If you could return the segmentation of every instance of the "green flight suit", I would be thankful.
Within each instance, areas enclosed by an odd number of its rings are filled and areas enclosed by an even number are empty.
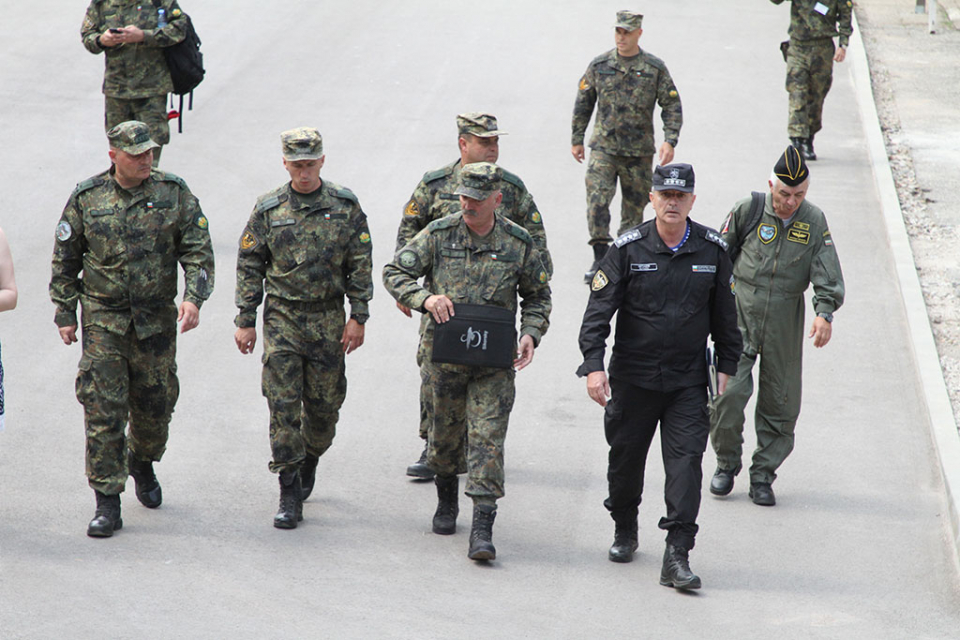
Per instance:
[[[844,283],[838,256],[823,212],[809,201],[804,201],[785,228],[773,210],[771,194],[767,194],[760,224],[746,238],[733,269],[738,322],[743,337],[743,350],[735,377],[730,380],[724,394],[718,397],[711,407],[711,441],[717,456],[719,468],[740,472],[745,408],[753,391],[752,370],[759,356],[760,363],[755,422],[757,445],[750,470],[750,483],[773,483],[776,471],[793,449],[795,428],[801,405],[802,350],[805,333],[804,293],[812,282],[814,288],[813,305],[816,313],[834,313],[844,302]],[[738,230],[748,222],[751,197],[735,204],[722,230],[723,239],[732,245],[737,244]]]

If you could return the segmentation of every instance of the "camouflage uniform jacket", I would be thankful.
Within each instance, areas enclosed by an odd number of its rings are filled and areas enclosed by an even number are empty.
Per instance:
[[[459,196],[455,195],[462,162],[458,160],[439,169],[426,173],[416,188],[405,208],[398,231],[396,248],[397,252],[411,241],[415,235],[433,221],[460,211]],[[526,229],[539,249],[549,273],[552,273],[552,263],[547,247],[546,235],[541,216],[532,197],[519,177],[503,169],[503,179],[501,183],[502,202],[495,212]]]
[[[537,345],[548,328],[552,303],[547,270],[531,237],[526,230],[497,214],[493,231],[478,244],[471,235],[462,214],[458,213],[432,222],[407,245],[397,252],[395,259],[383,268],[383,277],[386,288],[401,304],[424,312],[423,306],[427,298],[435,294],[445,295],[455,303],[470,303],[497,306],[516,312],[518,292],[521,298],[520,334],[530,335]],[[431,319],[423,338],[425,342],[431,342],[434,323]],[[424,276],[430,289],[420,286],[417,281]]]
[[[132,323],[140,340],[160,333],[178,313],[174,304],[178,285],[177,262],[183,267],[185,279],[184,299],[200,307],[212,292],[214,281],[214,256],[206,219],[198,201],[181,178],[172,174],[154,170],[140,186],[127,191],[116,182],[110,170],[80,183],[71,195],[58,224],[52,264],[50,295],[57,308],[55,322],[60,327],[77,325],[76,309],[79,300],[83,308],[83,327],[92,326],[123,335]]]
[[[813,305],[817,313],[833,313],[843,304],[845,289],[840,263],[824,213],[809,201],[804,200],[787,227],[783,227],[780,219],[773,211],[771,194],[767,194],[762,217],[756,229],[745,238],[733,269],[738,315],[745,351],[749,353],[760,353],[766,334],[782,332],[784,326],[792,322],[802,331],[802,318],[792,318],[797,311],[802,314],[802,296],[812,282],[814,288]],[[732,244],[737,242],[739,226],[748,223],[751,201],[749,197],[735,203],[721,231],[724,240]]]
[[[290,301],[309,303],[336,302],[341,304],[345,294],[351,303],[351,315],[365,321],[368,316],[368,303],[373,297],[372,270],[372,245],[366,218],[353,191],[323,179],[318,198],[311,203],[306,202],[287,184],[260,197],[241,236],[237,264],[236,304],[240,310],[235,322],[238,327],[255,327],[257,310],[264,294]]]
[[[123,99],[137,99],[166,94],[174,90],[162,49],[182,41],[186,32],[186,20],[178,5],[177,0],[160,0],[158,8],[149,0],[93,0],[87,9],[81,30],[82,41],[86,49],[94,54],[105,53],[105,71],[102,92],[109,97]],[[133,24],[144,31],[144,41],[135,44],[126,43],[113,47],[102,47],[97,39],[107,28],[120,28]],[[162,7],[168,24],[162,28],[158,28],[158,11]]]
[[[839,46],[847,47],[852,30],[851,20],[852,4],[851,0],[791,0],[791,18],[788,34],[792,40],[803,41],[832,38],[839,35]],[[814,8],[819,5],[825,7],[827,11],[822,14]],[[770,0],[775,4],[781,4],[785,0]]]
[[[652,156],[656,151],[653,130],[653,116],[655,105],[659,102],[665,141],[676,147],[682,123],[682,107],[677,89],[663,61],[643,50],[636,56],[624,62],[615,49],[593,59],[580,81],[572,119],[572,145],[583,145],[587,127],[596,103],[597,113],[589,148],[612,155],[635,157]]]

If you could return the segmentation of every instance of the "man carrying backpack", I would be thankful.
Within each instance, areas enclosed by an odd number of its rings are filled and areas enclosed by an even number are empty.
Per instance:
[[[86,49],[94,54],[105,53],[105,71],[102,91],[105,96],[105,129],[109,130],[121,122],[140,121],[148,125],[151,137],[159,146],[170,142],[166,106],[166,95],[174,89],[163,48],[172,46],[182,41],[187,33],[189,19],[181,10],[176,0],[159,0],[134,2],[130,0],[92,0],[86,12],[81,31],[82,41]],[[154,149],[154,166],[158,165],[162,147]]]

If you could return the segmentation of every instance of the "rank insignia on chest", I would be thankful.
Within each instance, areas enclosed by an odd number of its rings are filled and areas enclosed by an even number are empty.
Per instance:
[[[770,224],[764,223],[758,226],[757,234],[760,240],[763,244],[769,244],[777,237],[778,231],[776,226]]]
[[[796,221],[791,226],[796,229],[803,231],[809,231],[811,226],[807,223]]]
[[[602,270],[598,270],[593,279],[591,285],[591,291],[599,291],[609,284],[609,280]]]
[[[248,250],[252,249],[258,245],[259,243],[258,239],[250,231],[246,231],[243,235],[240,240],[240,248],[243,250]]]
[[[404,214],[408,216],[418,216],[420,213],[417,203],[411,199],[404,209]]]
[[[807,231],[802,231],[791,227],[788,231],[787,239],[792,242],[800,243],[805,245],[809,243],[810,233]]]
[[[363,243],[369,243],[371,239],[370,235],[366,232],[362,232],[359,237],[360,242]]]

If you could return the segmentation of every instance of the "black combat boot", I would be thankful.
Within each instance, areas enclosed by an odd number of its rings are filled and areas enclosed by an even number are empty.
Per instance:
[[[817,158],[813,145],[813,135],[807,138],[801,139],[801,145],[800,149],[801,153],[806,160],[816,160]]]
[[[726,496],[731,492],[734,486],[734,479],[736,472],[732,470],[725,470],[719,467],[716,470],[709,487],[710,492],[714,495],[721,496]]]
[[[153,469],[152,462],[148,460],[144,461],[135,459],[133,452],[128,450],[127,455],[128,469],[135,482],[135,494],[139,501],[147,508],[158,508],[162,502],[162,491]]]
[[[610,561],[621,563],[628,563],[632,561],[634,553],[638,547],[638,526],[635,514],[632,519],[625,517],[615,519],[615,538],[613,544],[609,550],[608,557]]]
[[[305,457],[300,469],[301,483],[301,498],[304,502],[308,498],[314,489],[316,478],[316,474],[319,458],[308,454]]]
[[[496,549],[492,542],[492,529],[496,514],[497,506],[477,503],[474,507],[472,528],[470,538],[468,557],[473,560],[492,560],[496,558]]]
[[[450,535],[456,532],[456,520],[459,512],[458,501],[458,476],[444,476],[436,475],[435,480],[438,498],[438,506],[433,517],[432,528],[434,533],[442,535]]]
[[[608,248],[607,244],[600,243],[592,245],[594,255],[594,259],[590,269],[584,274],[584,280],[585,284],[591,284],[596,273],[599,269],[599,263],[605,255]]]
[[[91,537],[111,537],[115,531],[122,528],[120,495],[107,495],[95,490],[97,506],[94,519],[88,525],[87,535]]]
[[[790,137],[790,144],[795,148],[802,153],[802,147],[805,141],[805,138],[797,137]]]
[[[412,477],[429,480],[435,478],[435,472],[427,465],[427,443],[425,443],[420,457],[418,461],[408,466],[406,471],[406,475]]]
[[[281,473],[279,477],[280,487],[280,496],[279,509],[274,518],[274,527],[284,529],[293,529],[297,527],[298,522],[303,520],[302,509],[302,491],[299,471]]]
[[[661,585],[680,589],[689,590],[701,588],[701,581],[699,577],[693,574],[689,566],[688,554],[690,550],[672,545],[668,543],[665,550],[661,572],[660,581]]]
[[[752,481],[748,494],[754,503],[761,506],[774,506],[776,502],[775,496],[770,483],[754,483]]]

